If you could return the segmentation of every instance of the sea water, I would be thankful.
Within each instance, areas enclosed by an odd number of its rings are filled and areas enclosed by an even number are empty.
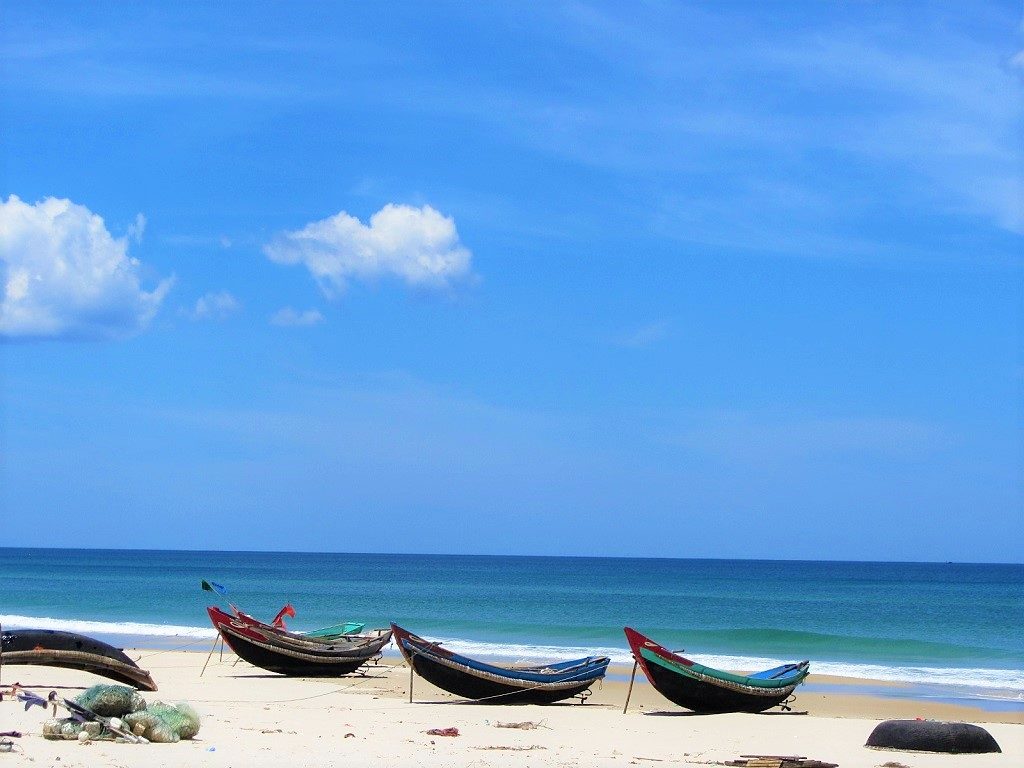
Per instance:
[[[599,652],[625,664],[632,662],[621,629],[626,624],[706,664],[732,669],[764,668],[781,661],[810,659],[813,672],[915,684],[918,695],[949,699],[975,698],[1024,708],[1024,564],[904,563],[309,553],[32,549],[0,549],[0,623],[6,628],[26,626],[77,631],[125,644],[202,649],[214,637],[204,606],[230,601],[250,613],[268,620],[288,601],[297,609],[289,628],[303,630],[352,619],[376,628],[392,621],[468,654],[497,659],[565,659]],[[199,590],[201,579],[214,580],[229,590],[224,597]]]

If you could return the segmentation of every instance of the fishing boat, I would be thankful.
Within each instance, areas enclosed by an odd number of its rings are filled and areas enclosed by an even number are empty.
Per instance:
[[[356,622],[349,622],[341,623],[306,632],[296,632],[290,631],[281,623],[265,623],[232,605],[231,607],[235,617],[239,620],[255,628],[272,633],[282,638],[308,642],[319,643],[342,639],[352,636],[358,636],[365,628],[365,624]]]
[[[631,628],[625,627],[625,633],[635,660],[655,689],[675,704],[699,713],[760,712],[784,703],[809,673],[809,661],[787,664],[748,675],[735,674],[702,665],[676,654]]]
[[[609,657],[590,657],[538,666],[500,665],[484,663],[442,648],[440,643],[427,641],[392,623],[391,628],[400,651],[415,672],[433,685],[456,695],[482,703],[505,704],[544,704],[584,695],[594,683],[604,677],[609,661]]]
[[[281,631],[296,636],[318,639],[331,639],[348,635],[360,634],[365,628],[365,623],[353,622],[343,622],[312,630],[301,632],[289,632],[285,622],[285,616],[294,618],[296,614],[293,606],[288,602],[268,624],[244,612],[233,603],[228,601],[228,605],[235,616],[259,627],[271,631]],[[214,581],[203,579],[200,587],[205,591],[211,592],[224,596],[229,592],[226,587]]]
[[[142,669],[121,650],[90,637],[66,631],[31,629],[3,630],[0,636],[0,667],[12,665],[34,665],[67,668],[89,672],[146,691],[157,691],[157,685],[147,671]]]
[[[328,677],[338,676],[354,672],[379,654],[391,639],[391,629],[382,629],[366,634],[345,636],[316,642],[308,639],[300,642],[252,624],[211,605],[207,610],[214,627],[227,644],[242,659],[265,670],[289,676]]]

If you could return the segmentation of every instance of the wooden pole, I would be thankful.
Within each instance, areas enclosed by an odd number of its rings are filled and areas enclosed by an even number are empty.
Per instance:
[[[409,688],[409,702],[412,703],[413,701],[413,675],[414,671],[412,657],[410,654],[409,665],[410,669]]]
[[[224,640],[223,635],[220,635],[220,657],[219,659],[221,663],[223,661],[224,645]],[[216,644],[216,639],[215,642]]]
[[[635,660],[631,676],[626,699],[624,706],[623,713],[624,715],[626,713],[631,695],[639,661]]]
[[[221,637],[219,633],[215,636],[214,642],[204,664],[201,672],[200,677],[202,677],[213,654],[217,647],[218,641],[223,639]]]

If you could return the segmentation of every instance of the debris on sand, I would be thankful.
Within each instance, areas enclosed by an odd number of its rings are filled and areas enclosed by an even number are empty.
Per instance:
[[[727,761],[719,764],[727,766],[735,766],[747,768],[838,768],[838,764],[825,762],[800,756],[760,755],[742,755],[739,759]]]
[[[481,750],[496,751],[494,750],[509,751],[524,751],[545,750],[548,748],[541,745],[519,746],[497,745],[492,745],[488,746],[482,746],[474,747],[474,749]]]
[[[542,728],[550,728],[545,725],[545,721],[533,722],[535,721],[524,721],[522,722],[496,722],[493,727],[510,729],[531,730]]]
[[[456,737],[461,736],[457,727],[448,727],[446,728],[436,728],[426,731],[426,734],[435,736]]]

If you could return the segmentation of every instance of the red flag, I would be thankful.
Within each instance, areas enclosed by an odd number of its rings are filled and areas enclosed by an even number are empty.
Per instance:
[[[286,629],[284,618],[286,616],[295,617],[295,608],[289,603],[284,606],[274,618],[272,624],[274,626],[282,629]]]

